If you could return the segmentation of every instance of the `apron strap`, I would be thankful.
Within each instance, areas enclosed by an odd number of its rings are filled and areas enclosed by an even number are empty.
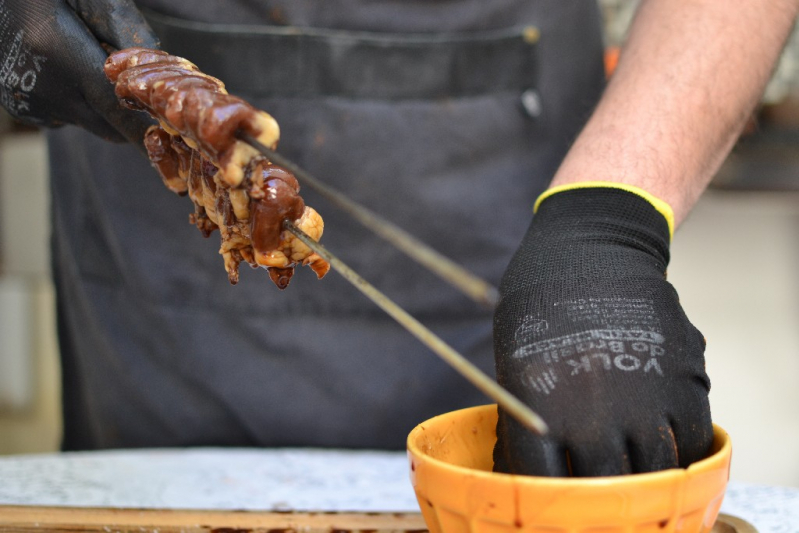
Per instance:
[[[146,18],[160,39],[164,50],[195,62],[204,72],[222,79],[230,91],[256,97],[307,97],[330,96],[356,99],[396,100],[452,98],[502,92],[522,93],[535,87],[537,29],[530,26],[501,30],[463,33],[431,34],[358,32],[284,26],[214,24],[184,20],[145,10]]]

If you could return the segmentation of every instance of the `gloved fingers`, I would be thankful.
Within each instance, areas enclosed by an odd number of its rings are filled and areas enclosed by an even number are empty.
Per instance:
[[[123,108],[114,94],[114,87],[105,76],[103,68],[107,55],[87,26],[73,11],[62,15],[60,22],[67,32],[81,42],[80,46],[75,48],[70,66],[73,75],[77,75],[81,99],[72,99],[72,109],[66,113],[70,122],[86,129],[107,140],[118,142],[128,141],[141,146],[145,129],[153,123],[148,115]]]
[[[108,141],[122,143],[127,141],[127,138],[92,108],[84,98],[74,100],[69,107],[68,113],[75,118],[72,123]]]
[[[515,420],[500,409],[497,430],[497,442],[494,449],[494,470],[498,472],[551,477],[565,477],[569,475],[569,471],[566,454],[564,448],[552,438],[535,436],[529,429],[523,427]]]
[[[621,475],[631,473],[632,469],[625,441],[621,435],[607,436],[603,439],[598,438],[591,442],[571,442],[568,448],[568,453],[572,477],[592,477]]]
[[[69,113],[74,118],[71,123],[88,131],[109,142],[120,143],[129,142],[144,150],[143,142],[144,134],[148,127],[155,122],[145,114],[125,109],[120,106],[116,109],[108,109],[117,102],[110,101],[98,111],[93,105],[85,99],[85,95],[81,95],[79,101],[72,102]],[[100,98],[107,99],[106,95],[99,95]]]
[[[639,430],[628,439],[629,455],[633,473],[651,472],[678,467],[678,453],[675,435],[668,421],[664,421],[658,424],[653,424],[644,430]]]
[[[705,458],[712,444],[713,438],[713,427],[709,401],[709,393],[711,385],[704,363],[704,357],[693,357],[691,368],[691,377],[687,379],[682,395],[681,409],[671,411],[671,426],[674,432],[677,449],[679,466],[684,468],[695,462]],[[706,339],[698,329],[690,325],[686,334],[685,347],[691,353],[704,355],[706,346]]]
[[[119,102],[114,92],[114,86],[107,79],[102,71],[102,61],[99,72],[95,73],[96,80],[91,83],[85,84],[83,88],[83,96],[94,111],[94,114],[99,116],[116,131],[116,136],[102,136],[108,140],[119,142],[127,141],[138,146],[142,146],[145,130],[155,122],[148,114],[124,108]]]
[[[700,406],[704,403],[705,409],[696,408],[689,415],[672,420],[672,427],[674,432],[677,449],[679,467],[686,468],[691,464],[707,457],[713,441],[713,427],[711,419],[709,406],[706,398],[698,397],[695,401],[696,405]]]
[[[75,11],[94,35],[99,42],[108,44],[117,49],[133,47],[159,48],[159,41],[139,10],[131,0],[67,0],[67,2]]]
[[[518,446],[517,442],[506,438],[498,438],[494,453],[494,470],[498,472],[534,476],[557,477],[566,477],[570,475],[567,455],[564,448],[552,440],[538,438],[528,445]]]
[[[104,92],[113,99],[113,86],[104,78],[103,67],[106,55],[95,38],[71,8],[59,2],[54,13],[48,13],[46,17],[38,11],[44,7],[39,3],[30,3],[30,12],[25,13],[25,28],[23,45],[29,47],[31,56],[38,58],[30,69],[36,76],[31,76],[30,87],[24,94],[27,113],[21,117],[39,125],[54,126],[65,124],[75,124],[105,138],[121,140],[123,136],[105,119],[104,115],[86,94],[91,92],[100,93]]]
[[[125,140],[143,149],[143,142],[145,131],[156,122],[148,115],[144,113],[125,109],[120,106],[115,109],[107,110],[106,119],[113,126],[120,136],[116,142],[124,142]],[[115,140],[110,138],[107,140]]]

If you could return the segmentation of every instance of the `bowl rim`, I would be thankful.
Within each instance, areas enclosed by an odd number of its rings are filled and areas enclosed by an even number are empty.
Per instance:
[[[684,468],[674,468],[653,472],[639,473],[611,476],[583,477],[553,477],[512,474],[485,471],[457,465],[432,457],[420,449],[415,443],[417,435],[424,430],[423,426],[445,417],[449,417],[461,412],[482,410],[486,411],[497,408],[496,404],[486,404],[456,410],[441,414],[417,424],[408,435],[406,443],[407,453],[411,462],[415,460],[429,463],[437,468],[474,477],[490,479],[497,481],[524,482],[563,487],[577,485],[600,486],[626,484],[637,484],[643,482],[656,482],[675,477],[689,477],[701,471],[713,470],[723,466],[731,455],[731,440],[727,431],[717,424],[713,422],[714,436],[714,443],[721,438],[721,445],[716,452]]]

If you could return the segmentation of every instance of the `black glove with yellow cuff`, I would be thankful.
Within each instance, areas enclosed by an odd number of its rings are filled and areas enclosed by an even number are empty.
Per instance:
[[[601,476],[684,467],[706,456],[713,439],[708,396],[710,384],[705,372],[703,336],[690,322],[681,308],[676,290],[665,280],[673,218],[670,206],[640,189],[615,183],[589,182],[550,189],[536,202],[536,214],[500,285],[501,298],[493,320],[497,377],[500,383],[541,415],[551,428],[547,436],[537,437],[500,409],[494,458],[496,471],[520,474],[556,476]]]

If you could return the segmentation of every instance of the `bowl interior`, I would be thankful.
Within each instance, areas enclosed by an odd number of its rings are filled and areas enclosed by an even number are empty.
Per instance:
[[[411,432],[408,438],[408,450],[412,453],[440,463],[441,467],[469,470],[474,470],[489,473],[493,476],[504,476],[493,472],[493,448],[496,442],[497,409],[495,405],[484,405],[443,414],[422,423]],[[719,454],[731,446],[728,434],[722,428],[714,425],[714,439],[710,450],[706,458],[690,466],[688,470],[694,470],[707,466],[714,466],[714,458],[719,459]],[[642,476],[659,475],[657,473],[619,476],[618,480],[632,479]],[[580,478],[586,480],[596,478]]]

